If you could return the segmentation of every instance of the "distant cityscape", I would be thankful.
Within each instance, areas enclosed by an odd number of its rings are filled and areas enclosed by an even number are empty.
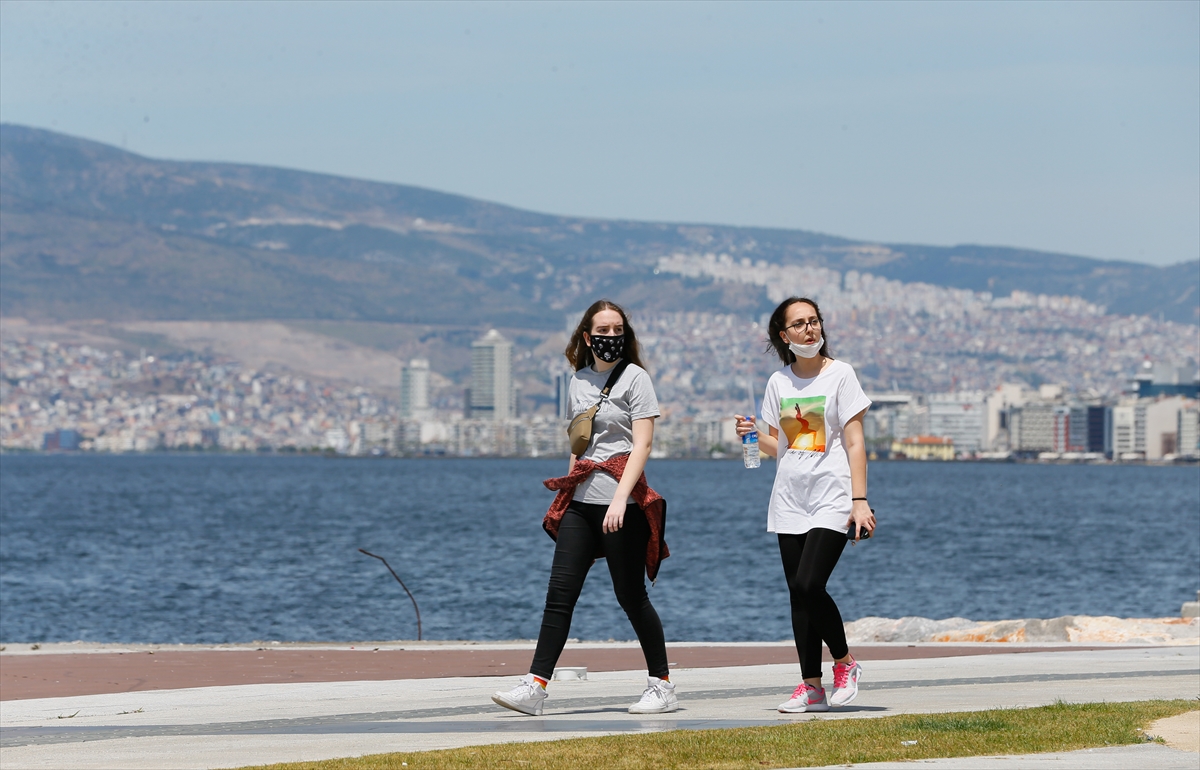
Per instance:
[[[0,336],[0,451],[156,452],[161,451],[318,452],[354,456],[565,456],[562,398],[569,375],[561,351],[583,308],[606,292],[629,306],[661,406],[653,453],[668,457],[738,456],[731,415],[755,412],[766,380],[780,365],[768,345],[766,309],[792,293],[820,301],[831,354],[851,365],[875,403],[865,424],[873,456],[1162,462],[1195,456],[1200,271],[1194,261],[1163,267],[995,246],[870,243],[807,231],[550,216],[419,188],[254,166],[154,160],[58,133],[5,123],[3,133],[5,217],[4,327]]]
[[[847,276],[824,276],[822,304],[835,355],[853,364],[874,403],[864,424],[873,458],[1164,462],[1200,459],[1200,372],[1188,345],[1195,345],[1195,327],[1111,315],[1084,303],[1021,295],[999,302],[965,292]],[[254,371],[233,360],[195,354],[159,356],[40,341],[5,339],[0,352],[0,446],[6,451],[144,452],[158,451],[319,452],[355,456],[567,456],[563,398],[570,375],[560,354],[514,353],[514,344],[497,330],[486,330],[471,344],[469,380],[455,385],[458,394],[435,396],[430,361],[415,358],[400,366],[395,389],[373,389],[323,381],[283,371]],[[633,318],[662,405],[653,454],[658,457],[740,456],[732,414],[748,412],[776,365],[764,351],[766,320],[698,312]],[[859,308],[833,290],[850,284],[873,291],[876,304]],[[522,397],[518,368],[529,391],[539,384],[550,396]],[[896,296],[917,307],[892,308]]]

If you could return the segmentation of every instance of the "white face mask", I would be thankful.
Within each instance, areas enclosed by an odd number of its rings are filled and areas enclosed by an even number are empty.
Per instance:
[[[789,349],[798,357],[807,359],[815,357],[824,343],[823,336],[817,342],[810,344],[800,344],[789,341]]]

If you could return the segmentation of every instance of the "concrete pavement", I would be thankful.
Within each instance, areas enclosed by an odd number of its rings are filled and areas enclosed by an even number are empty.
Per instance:
[[[590,672],[587,682],[553,682],[544,717],[527,717],[495,707],[489,699],[493,690],[510,688],[516,678],[480,676],[382,681],[349,681],[254,684],[12,700],[0,702],[0,763],[5,768],[191,768],[226,767],[505,742],[547,740],[589,735],[779,724],[813,717],[781,715],[775,709],[797,683],[795,663],[672,669],[681,704],[680,712],[658,716],[630,716],[625,709],[639,697],[646,680],[643,671]],[[875,660],[862,653],[865,675],[860,696],[851,706],[825,714],[821,718],[863,718],[902,713],[924,713],[1042,705],[1056,701],[1115,701],[1200,697],[1200,647],[1188,646],[1010,653],[998,644],[986,655]],[[1159,746],[1137,746],[1137,766],[1171,768],[1183,757],[1195,769],[1198,756]],[[976,758],[941,767],[1042,767],[1036,758]],[[1057,768],[1091,768],[1108,755],[1083,752],[1047,759]],[[1114,762],[1128,764],[1124,748],[1111,754]]]
[[[527,671],[535,644],[528,642],[380,642],[349,644],[288,643],[270,642],[235,645],[97,645],[72,642],[41,645],[9,645],[0,657],[0,700],[8,700],[242,684],[362,681],[488,676]],[[797,662],[795,647],[791,642],[671,644],[670,665],[682,668],[709,668]],[[1013,652],[1102,649],[1075,644],[909,644],[857,644],[853,647],[867,660],[948,657]],[[569,642],[559,661],[561,667],[585,666],[592,672],[636,670],[644,665],[644,657],[637,643]]]

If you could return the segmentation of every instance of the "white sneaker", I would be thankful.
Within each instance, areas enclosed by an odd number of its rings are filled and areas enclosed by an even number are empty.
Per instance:
[[[530,715],[538,716],[542,714],[543,704],[547,697],[547,691],[535,681],[532,674],[528,674],[521,678],[517,686],[508,692],[497,692],[493,694],[492,699],[495,703],[509,709]]]
[[[848,666],[841,663],[834,663],[834,689],[829,701],[832,706],[844,706],[854,700],[858,693],[858,683],[862,670],[858,662],[854,661]]]
[[[678,710],[678,703],[675,691],[675,685],[668,681],[648,676],[648,684],[639,702],[631,706],[628,711],[633,714],[650,714],[672,712]]]
[[[824,688],[818,688],[801,681],[789,700],[778,706],[778,711],[785,713],[825,712],[829,710],[829,703],[826,697],[826,692]]]

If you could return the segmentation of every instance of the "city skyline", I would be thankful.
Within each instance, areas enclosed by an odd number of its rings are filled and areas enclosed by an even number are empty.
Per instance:
[[[257,371],[231,359],[192,354],[157,356],[144,350],[133,356],[84,344],[3,340],[4,381],[0,382],[0,445],[5,450],[78,450],[107,452],[218,449],[229,451],[323,451],[346,455],[566,456],[564,421],[554,397],[544,397],[526,414],[501,414],[475,403],[470,391],[485,379],[493,383],[493,397],[507,386],[497,381],[496,359],[513,360],[512,345],[493,329],[473,341],[474,361],[466,382],[472,385],[456,404],[444,398],[458,391],[452,379],[442,386],[436,407],[429,396],[429,361],[415,358],[402,367],[394,388],[357,387],[285,371]],[[1002,381],[990,388],[933,392],[871,392],[875,404],[866,417],[865,434],[874,455],[934,454],[999,459],[1014,456],[1093,461],[1101,459],[1157,461],[1200,453],[1197,400],[1200,378],[1194,359],[1183,364],[1142,365],[1126,373],[1122,389],[1105,393],[1070,385]],[[656,385],[663,414],[656,432],[655,456],[706,456],[736,449],[732,413],[745,413],[745,392],[754,388],[754,370],[727,366],[728,382],[700,380],[667,351],[698,337],[711,352],[723,346],[714,332],[723,328],[740,335],[752,322],[739,329],[730,317],[683,314],[673,318],[637,319],[646,354],[660,361]],[[561,364],[550,362],[541,371],[547,388],[562,388]],[[511,365],[506,376],[508,393],[513,394]]]

